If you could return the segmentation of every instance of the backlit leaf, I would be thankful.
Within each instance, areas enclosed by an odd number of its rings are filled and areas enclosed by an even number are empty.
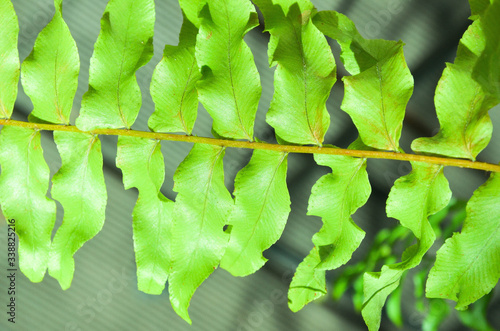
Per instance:
[[[476,19],[480,17],[489,6],[491,2],[490,0],[469,0],[469,2],[471,10],[471,19]]]
[[[51,234],[55,223],[56,207],[55,202],[46,196],[49,184],[49,169],[43,157],[43,151],[40,142],[40,131],[26,128],[6,126],[2,130],[0,136],[0,163],[1,167],[0,182],[0,202],[5,219],[15,219],[15,230],[19,238],[19,265],[22,272],[33,282],[39,282],[43,279],[47,266],[51,242]]]
[[[490,141],[492,133],[492,124],[488,112],[498,102],[494,98],[485,93],[481,85],[472,78],[472,71],[484,47],[484,35],[479,21],[475,21],[468,29],[461,40],[457,53],[455,64],[448,64],[436,88],[435,101],[436,110],[441,128],[438,134],[431,138],[418,138],[412,144],[412,149],[416,151],[475,160],[478,153],[484,149]]]
[[[183,13],[190,22],[197,28],[199,28],[201,22],[199,16],[198,17],[199,12],[202,7],[206,2],[206,0],[179,0],[179,4],[183,12]]]
[[[0,40],[0,52],[1,56],[0,67],[0,118],[7,119],[11,117],[18,90],[18,83],[20,72],[20,65],[17,45],[18,41],[19,28],[17,16],[10,0],[0,0],[0,25],[2,28],[2,34]]]
[[[314,12],[314,6],[308,1],[301,1],[297,3],[287,0],[256,0],[255,2],[264,14],[266,29],[271,35],[269,46],[269,61],[271,66],[277,65],[274,76],[274,87],[275,93],[265,120],[275,129],[277,135],[282,139],[292,143],[321,145],[330,123],[329,115],[325,105],[331,89],[336,79],[336,67],[331,50],[324,36],[311,21],[311,16]]]
[[[248,165],[241,170],[236,177],[234,194],[235,198],[235,205],[229,218],[228,224],[230,229],[230,239],[220,266],[235,276],[246,276],[261,268],[267,260],[261,253],[267,249],[279,239],[284,229],[290,210],[290,199],[286,183],[287,159],[288,153],[260,150],[255,150]]]
[[[473,74],[475,79],[482,85],[485,90],[497,99],[497,103],[500,102],[500,67],[498,64],[498,60],[500,57],[500,24],[498,24],[498,19],[500,16],[500,0],[490,0],[491,4],[484,12],[479,21],[484,34],[485,44],[485,48],[477,62]]]
[[[299,266],[290,286],[289,297],[289,306],[293,311],[297,311],[311,301],[325,295],[318,292],[316,287],[311,287],[309,283],[317,283],[317,278],[322,277],[324,282],[324,270],[331,270],[337,268],[349,261],[354,251],[358,248],[365,234],[352,220],[351,215],[366,202],[370,194],[371,189],[366,170],[366,159],[352,157],[314,154],[317,163],[332,168],[332,173],[321,177],[313,187],[309,200],[308,215],[322,216],[323,226],[312,238],[315,247]]]
[[[296,312],[303,308],[306,304],[323,296],[327,293],[325,275],[325,270],[317,268],[316,267],[321,261],[319,254],[318,248],[314,247],[310,252],[298,266],[291,283],[288,294],[289,301],[288,304],[291,311]]]
[[[404,58],[402,41],[366,40],[359,33],[350,19],[339,13],[332,11],[318,13],[314,18],[315,25],[326,35],[336,40],[342,48],[341,58],[346,68],[353,75],[344,77],[345,94],[341,108],[350,115],[359,132],[359,136],[363,143],[370,147],[385,150],[399,151],[399,143],[406,106],[413,92],[413,78],[408,68]]]
[[[80,130],[87,131],[98,128],[130,128],[137,116],[142,102],[141,93],[135,75],[136,71],[150,60],[153,54],[153,45],[152,41],[155,17],[154,0],[110,0],[101,19],[101,31],[95,44],[90,66],[89,90],[84,94],[80,114],[76,121],[76,125]]]
[[[201,78],[195,57],[195,50],[194,45],[196,40],[197,28],[189,21],[185,17],[182,30],[179,39],[179,46],[165,46],[162,60],[156,67],[152,78],[150,91],[152,98],[155,103],[155,111],[148,120],[148,124],[151,130],[159,132],[184,132],[187,134],[191,134],[196,118],[198,106],[198,97],[196,87],[197,81]]]
[[[51,192],[52,197],[60,202],[64,209],[64,221],[55,234],[51,248],[49,264],[49,274],[58,280],[63,289],[68,289],[72,282],[75,266],[73,255],[84,243],[92,238],[103,228],[107,196],[103,173],[103,160],[99,138],[95,135],[82,133],[62,132],[55,131],[53,136],[62,160],[62,166],[54,176]]]
[[[383,266],[381,272],[369,272],[364,274],[364,294],[365,298],[362,310],[362,315],[370,331],[379,329],[382,309],[387,297],[397,288],[405,271],[418,265],[424,255],[435,241],[435,235],[431,225],[428,220],[429,216],[446,207],[451,197],[448,181],[444,176],[442,166],[416,162],[412,162],[413,170],[407,175],[398,179],[391,190],[387,202],[387,216],[397,218],[403,226],[411,230],[417,239],[417,243],[404,251],[400,263]]]
[[[213,129],[218,135],[229,138],[253,140],[253,132],[254,122],[261,91],[260,79],[253,58],[251,51],[243,39],[247,32],[258,25],[258,18],[254,6],[248,0],[208,0],[199,15],[201,22],[196,44],[196,58],[202,74],[202,78],[197,85],[200,102],[202,103],[213,119]]]
[[[160,191],[165,175],[165,168],[160,141],[148,139],[120,136],[118,142],[117,165],[122,171],[125,188],[137,187],[139,194],[133,213],[133,226],[134,248],[136,255],[138,286],[139,290],[151,294],[162,294],[171,266],[171,236],[173,207],[174,203],[166,198]]]
[[[475,191],[466,208],[467,216],[462,231],[454,234],[451,238],[447,239],[444,245],[438,250],[435,265],[430,271],[426,286],[426,296],[430,298],[444,298],[457,301],[456,309],[464,310],[472,303],[491,291],[497,283],[500,275],[500,173],[493,173],[487,181]]]
[[[217,267],[224,253],[225,248],[230,236],[222,230],[233,205],[233,201],[230,194],[224,184],[223,159],[225,149],[217,146],[200,144],[195,144],[188,156],[179,166],[174,176],[174,191],[178,192],[174,207],[174,222],[172,232],[172,255],[173,259],[169,284],[170,299],[172,306],[179,316],[191,323],[188,313],[189,302],[196,289]]]
[[[47,26],[41,31],[36,40],[32,53],[23,61],[21,76],[24,90],[31,100],[34,108],[30,116],[30,121],[43,121],[60,124],[69,124],[73,101],[77,88],[80,62],[76,44],[62,16],[62,0],[54,0],[55,13],[53,18]]]

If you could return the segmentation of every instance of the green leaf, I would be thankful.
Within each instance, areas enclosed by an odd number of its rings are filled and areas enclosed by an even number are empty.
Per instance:
[[[322,296],[324,294],[318,294],[316,289],[307,284],[318,282],[305,276],[317,278],[325,274],[319,270],[332,270],[346,263],[360,244],[365,234],[352,220],[351,215],[367,201],[370,194],[371,189],[366,170],[366,159],[341,156],[315,154],[314,157],[317,163],[332,168],[332,173],[321,177],[313,187],[309,201],[308,214],[322,217],[323,225],[319,232],[314,235],[312,240],[316,248],[309,254],[315,254],[319,257],[307,256],[299,266],[296,272],[296,276],[290,285],[289,298],[289,306],[294,311],[299,310],[309,302]],[[311,268],[319,271],[310,270]]]
[[[359,137],[365,145],[377,149],[399,151],[399,143],[406,106],[413,92],[413,78],[405,61],[402,41],[366,40],[359,33],[352,22],[345,16],[336,12],[319,12],[314,18],[314,22],[321,32],[337,41],[342,49],[341,59],[347,70],[354,76],[347,76],[343,78],[345,93],[341,108],[350,115],[359,132]]]
[[[2,59],[0,62],[0,118],[7,119],[11,117],[18,90],[18,83],[20,72],[20,66],[18,50],[17,46],[19,30],[18,19],[11,1],[7,0],[0,0],[0,25],[2,28],[2,37],[0,40],[0,54],[2,54]]]
[[[468,29],[461,40],[457,53],[455,64],[448,64],[436,88],[435,100],[436,110],[441,128],[438,134],[431,138],[418,138],[412,144],[412,149],[416,151],[475,160],[477,154],[486,147],[492,136],[492,124],[487,111],[497,104],[497,100],[485,93],[481,85],[472,78],[472,71],[484,46],[484,35],[479,21],[475,21]]]
[[[179,0],[179,4],[181,8],[183,13],[190,22],[197,28],[199,28],[201,23],[199,16],[198,16],[201,9],[204,4],[205,6],[206,0]]]
[[[404,324],[403,320],[402,311],[401,301],[402,297],[402,286],[400,286],[394,290],[388,298],[387,301],[386,309],[388,317],[395,326],[402,328]],[[404,279],[404,274],[402,278]]]
[[[262,11],[265,19],[266,29],[271,35],[268,52],[270,65],[277,65],[274,76],[274,96],[265,120],[275,129],[277,136],[289,143],[321,145],[330,123],[330,119],[326,106],[326,102],[336,78],[336,66],[331,50],[324,36],[314,25],[310,19],[314,8],[309,1],[301,1],[297,3],[287,0],[274,0],[274,6],[271,0],[254,1]]]
[[[484,12],[479,21],[483,30],[486,44],[484,49],[474,68],[473,77],[482,85],[485,90],[497,99],[497,103],[500,102],[500,67],[498,64],[498,60],[500,57],[500,24],[498,24],[498,17],[500,17],[500,0],[490,0],[491,4]]]
[[[462,310],[492,290],[497,283],[500,275],[500,173],[493,173],[487,181],[475,191],[466,208],[467,216],[461,233],[455,233],[452,238],[447,239],[444,245],[438,250],[435,264],[429,274],[426,287],[426,296],[430,298],[444,298],[457,301],[456,309]]]
[[[234,204],[230,194],[224,184],[223,159],[225,149],[214,145],[195,144],[188,156],[179,166],[174,176],[174,191],[178,192],[174,208],[174,221],[172,233],[172,255],[173,259],[169,284],[170,299],[172,306],[179,316],[191,323],[188,313],[189,302],[196,289],[215,269],[223,256],[229,237],[223,230],[228,214]]]
[[[80,64],[77,46],[62,16],[62,0],[54,0],[55,13],[53,18],[47,26],[41,31],[36,40],[32,52],[25,60],[22,65],[21,77],[24,90],[31,100],[34,108],[29,117],[30,121],[42,121],[59,124],[69,124],[73,101],[78,85],[78,77]]]
[[[473,330],[480,331],[496,331],[490,324],[488,320],[488,316],[489,304],[493,296],[493,292],[490,292],[489,294],[483,297],[474,303],[469,309],[462,311],[458,311],[458,316],[461,322]],[[443,302],[445,300],[438,300]]]
[[[261,253],[267,249],[279,239],[284,229],[290,210],[290,199],[286,183],[287,161],[288,153],[260,150],[255,150],[248,165],[241,170],[236,177],[234,194],[235,198],[235,205],[230,215],[228,223],[230,228],[230,239],[224,255],[221,261],[221,267],[228,271],[235,276],[246,276],[261,268],[267,260]]]
[[[243,38],[248,31],[258,25],[258,18],[254,6],[248,0],[208,0],[199,15],[201,22],[196,44],[196,58],[202,74],[202,78],[198,83],[197,87],[200,101],[213,118],[213,129],[218,135],[228,138],[253,140],[253,127],[261,91],[259,75],[253,59],[252,53]]]
[[[43,152],[40,140],[40,131],[31,129],[9,126],[2,128],[0,136],[0,163],[2,170],[0,176],[0,201],[3,213],[6,219],[15,219],[15,231],[19,238],[19,262],[20,270],[33,282],[42,282],[47,266],[51,242],[51,234],[55,223],[56,207],[55,202],[46,196],[49,184],[49,169],[43,157]]]
[[[153,35],[155,16],[153,0],[110,0],[101,19],[101,31],[95,44],[90,66],[89,90],[84,94],[80,114],[76,121],[76,125],[80,130],[87,131],[99,128],[130,128],[137,116],[141,105],[141,93],[135,75],[136,71],[150,60],[153,54]]]
[[[430,299],[429,302],[429,309],[428,313],[422,323],[422,331],[437,331],[441,325],[448,316],[450,312],[450,309],[448,305],[444,300],[436,299]]]
[[[291,311],[296,312],[303,308],[306,304],[323,296],[327,293],[325,275],[325,270],[315,268],[321,261],[317,247],[314,247],[299,265],[290,285],[288,296],[288,304]]]
[[[451,197],[448,181],[444,176],[442,166],[416,162],[411,162],[413,169],[409,174],[398,179],[391,190],[387,203],[387,216],[397,218],[403,226],[411,230],[417,239],[417,243],[403,251],[402,262],[383,266],[381,272],[370,272],[364,274],[364,290],[365,298],[362,310],[362,315],[370,331],[379,329],[382,309],[387,297],[397,288],[405,271],[419,265],[422,258],[435,241],[435,235],[431,225],[428,220],[429,216],[446,207]]]
[[[165,175],[165,168],[160,141],[142,138],[120,136],[118,140],[117,165],[123,172],[123,181],[126,189],[137,187],[139,194],[133,213],[133,226],[134,248],[136,256],[138,287],[141,291],[151,294],[162,294],[171,266],[171,236],[174,203],[166,198],[160,191]]]
[[[470,19],[474,20],[480,17],[489,6],[491,2],[491,0],[469,0],[469,2],[471,10],[471,15]]]
[[[107,196],[103,173],[103,160],[100,141],[96,135],[81,133],[54,131],[54,138],[62,160],[62,166],[52,179],[53,184],[51,191],[52,197],[60,202],[64,209],[64,221],[55,234],[51,247],[49,263],[49,274],[58,280],[63,290],[70,288],[73,277],[75,266],[73,255],[84,243],[92,238],[102,229],[104,222]]]
[[[197,65],[194,46],[197,30],[195,26],[184,17],[183,26],[179,42],[179,46],[165,46],[162,60],[156,67],[152,77],[150,90],[152,98],[155,103],[155,111],[148,120],[148,125],[152,131],[161,132],[184,132],[187,134],[191,134],[196,118],[198,106],[198,97],[196,87],[196,83],[201,77]]]

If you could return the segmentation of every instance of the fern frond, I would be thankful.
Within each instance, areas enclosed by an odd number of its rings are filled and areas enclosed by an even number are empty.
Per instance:
[[[312,144],[321,146],[330,123],[330,117],[326,107],[326,102],[336,78],[336,68],[334,59],[326,39],[312,22],[311,17],[314,12],[312,3],[305,1],[300,2],[280,0],[259,0],[255,2],[264,14],[266,30],[271,34],[268,53],[270,66],[277,65],[274,76],[274,88],[275,92],[268,112],[265,119],[275,130],[278,137],[286,142],[300,144]]]
[[[69,124],[73,101],[77,89],[80,64],[77,46],[62,16],[62,0],[55,0],[55,15],[50,22],[40,33],[37,38],[32,52],[24,61],[22,65],[21,79],[25,93],[30,97],[34,107],[29,119],[34,122],[41,121],[59,124]]]
[[[138,289],[148,294],[162,294],[171,266],[172,257],[171,253],[173,208],[173,202],[166,198],[160,191],[164,178],[165,167],[160,143],[156,140],[130,137],[119,137],[116,164],[123,172],[123,182],[126,189],[136,187],[139,192],[138,199],[133,211],[133,227],[134,249],[136,256]]]
[[[402,42],[379,40],[366,40],[359,33],[351,20],[341,14],[331,11],[318,13],[314,18],[314,23],[325,34],[338,42],[342,49],[341,58],[346,68],[353,76],[347,76],[343,78],[345,93],[341,108],[350,115],[359,132],[359,139],[366,145],[373,148],[384,150],[399,151],[399,143],[406,106],[411,96],[413,89],[413,78],[408,68],[404,58]]]
[[[76,121],[76,126],[83,131],[88,131],[100,128],[130,128],[138,115],[141,104],[141,92],[137,83],[135,75],[136,71],[147,63],[153,55],[153,37],[155,14],[153,0],[110,0],[102,17],[100,34],[95,44],[90,66],[89,89],[83,96],[80,114]]]
[[[371,188],[366,170],[366,159],[341,156],[319,155],[315,154],[314,158],[319,165],[327,166],[332,169],[332,173],[322,177],[317,181],[312,190],[308,206],[308,215],[322,216],[323,226],[313,237],[314,248],[298,267],[289,289],[289,306],[292,311],[297,311],[311,301],[317,299],[327,293],[324,287],[311,286],[311,284],[325,284],[325,271],[335,269],[349,261],[353,253],[359,246],[365,234],[352,220],[351,215],[359,208],[365,204],[371,192]]]
[[[470,26],[461,39],[454,64],[448,64],[441,77],[436,88],[435,99],[436,111],[441,127],[439,133],[431,138],[420,138],[412,141],[412,149],[415,151],[475,160],[477,155],[486,147],[491,138],[493,127],[487,111],[497,104],[499,100],[486,93],[478,82],[473,79],[473,68],[478,62],[479,56],[484,50],[484,33],[481,27],[480,20],[476,20]]]
[[[221,261],[221,267],[228,271],[235,276],[245,276],[253,273],[262,267],[267,260],[262,256],[262,252],[267,249],[280,238],[285,226],[290,210],[290,200],[286,180],[288,153],[255,150],[249,164],[240,171],[236,177],[234,193],[235,199],[235,205],[228,219],[228,231],[230,239],[224,255]]]
[[[487,182],[477,189],[467,205],[467,216],[462,231],[453,235],[438,251],[435,265],[430,271],[426,286],[426,296],[432,298],[445,298],[457,301],[456,309],[464,310],[469,305],[491,291],[498,282],[500,275],[500,179],[499,173],[493,173]]]
[[[155,69],[153,75],[151,83],[150,91],[152,98],[155,103],[155,112],[148,118],[148,125],[151,130],[157,132],[183,132],[187,134],[191,134],[197,116],[198,104],[198,96],[196,88],[196,84],[201,77],[197,64],[195,56],[195,51],[196,37],[198,30],[184,15],[184,20],[179,38],[179,46],[165,46],[162,59]]]
[[[224,184],[223,157],[225,152],[225,148],[201,144],[195,144],[187,157],[179,166],[174,177],[174,191],[178,192],[174,207],[174,216],[172,232],[172,264],[169,285],[170,299],[172,306],[179,316],[191,323],[188,313],[188,308],[190,300],[195,291],[201,284],[218,266],[226,248],[230,236],[222,230],[233,205],[233,199]]]
[[[196,57],[202,76],[197,85],[200,102],[202,103],[213,119],[213,130],[219,135],[227,138],[253,140],[253,132],[254,122],[261,93],[261,88],[259,76],[251,51],[243,39],[246,33],[258,25],[258,17],[252,4],[245,0],[207,0],[199,14],[201,24],[196,43]]]
[[[65,211],[62,225],[58,229],[52,241],[49,264],[49,274],[58,280],[63,289],[68,289],[72,282],[75,266],[73,255],[87,241],[94,237],[102,228],[104,223],[107,195],[103,172],[103,159],[100,140],[96,135],[81,133],[55,132],[54,139],[62,160],[62,166],[52,179],[52,186],[51,193],[53,198],[61,203]]]
[[[427,218],[446,207],[451,197],[448,181],[444,176],[442,166],[430,165],[416,162],[412,162],[412,172],[396,181],[389,195],[387,202],[387,216],[397,218],[405,228],[410,229],[417,239],[417,244],[407,248],[404,252],[400,263],[383,266],[381,272],[370,272],[364,274],[364,292],[365,298],[362,310],[362,315],[370,330],[378,330],[380,323],[382,309],[386,299],[398,286],[401,278],[406,270],[416,267],[434,242],[435,234]]]
[[[19,238],[19,265],[22,272],[33,282],[39,282],[43,280],[47,267],[51,243],[51,235],[55,222],[56,206],[54,201],[46,197],[49,184],[49,169],[45,161],[41,144],[40,131],[31,129],[12,127],[4,127],[0,136],[0,162],[2,169],[0,176],[0,198],[2,211],[5,217],[16,220],[15,230]]]
[[[0,0],[0,24],[3,30],[0,40],[0,54],[2,54],[2,59],[0,62],[0,86],[0,118],[7,119],[11,117],[18,90],[18,82],[20,74],[20,68],[18,48],[17,49],[19,29],[18,19],[11,1],[7,0]]]

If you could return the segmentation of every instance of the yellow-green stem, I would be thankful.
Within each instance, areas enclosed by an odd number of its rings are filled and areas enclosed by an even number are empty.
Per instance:
[[[192,136],[174,134],[150,132],[122,129],[98,129],[87,132],[102,135],[130,136],[162,140],[209,144],[226,147],[270,150],[294,153],[319,154],[346,155],[355,157],[398,160],[403,161],[415,161],[450,166],[475,169],[496,172],[500,172],[500,165],[454,158],[421,155],[391,152],[378,151],[356,150],[326,147],[285,145],[234,140]],[[51,131],[84,132],[73,126],[35,123],[20,121],[0,119],[0,125],[14,126]]]

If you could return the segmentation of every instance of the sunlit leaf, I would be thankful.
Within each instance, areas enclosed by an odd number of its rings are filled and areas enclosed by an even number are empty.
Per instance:
[[[55,0],[55,13],[53,18],[47,26],[41,31],[36,40],[32,52],[23,62],[21,75],[24,91],[31,98],[34,108],[30,116],[30,121],[43,121],[60,124],[69,124],[73,101],[78,85],[78,77],[80,64],[77,46],[62,16],[62,0]]]
[[[195,50],[194,46],[198,29],[190,22],[185,17],[178,46],[165,46],[162,60],[156,67],[152,78],[150,90],[152,98],[155,103],[155,111],[148,120],[148,124],[151,130],[159,132],[183,132],[187,134],[191,134],[196,118],[198,106],[198,97],[196,87],[197,81],[201,78],[195,57]]]
[[[321,261],[317,247],[314,247],[310,252],[298,266],[291,283],[288,294],[289,301],[288,304],[291,311],[296,312],[303,308],[306,304],[323,296],[327,293],[325,275],[325,271],[316,267]]]
[[[379,40],[366,40],[359,33],[350,19],[339,13],[332,11],[318,13],[314,18],[315,25],[326,35],[336,40],[342,48],[341,58],[346,68],[352,75],[343,78],[345,93],[341,108],[350,115],[359,132],[359,136],[363,143],[370,147],[385,150],[399,151],[399,142],[406,105],[413,91],[413,78],[405,61],[402,42]]]
[[[405,271],[418,265],[424,255],[435,241],[435,235],[431,225],[428,221],[428,216],[433,214],[446,207],[451,197],[448,181],[444,176],[442,166],[416,162],[412,162],[413,171],[407,175],[398,179],[391,190],[387,202],[387,216],[397,218],[403,226],[411,230],[417,239],[417,243],[404,251],[400,263],[383,266],[381,272],[370,272],[364,274],[364,300],[362,314],[369,330],[379,330],[382,309],[387,297],[397,288]]]
[[[84,243],[92,238],[103,228],[107,196],[103,173],[103,160],[100,141],[95,135],[81,133],[55,132],[53,136],[62,160],[62,166],[54,176],[51,192],[52,197],[60,202],[64,209],[64,221],[55,234],[51,248],[49,264],[49,274],[58,280],[63,289],[69,288],[72,282],[75,266],[73,255]]]
[[[188,308],[190,300],[198,286],[213,272],[220,262],[230,236],[222,230],[233,205],[233,201],[230,194],[224,184],[223,159],[225,149],[217,146],[200,144],[195,144],[188,156],[179,166],[174,177],[174,191],[178,192],[174,208],[174,222],[172,232],[172,255],[173,259],[169,284],[170,299],[172,306],[179,316],[191,323],[188,313]]]
[[[332,173],[321,177],[313,187],[309,201],[308,214],[322,217],[323,225],[319,232],[314,235],[312,240],[316,248],[309,253],[319,256],[307,256],[297,269],[295,277],[290,286],[289,297],[289,306],[293,311],[297,311],[310,301],[322,296],[316,289],[307,284],[316,283],[321,274],[324,279],[324,270],[335,269],[349,261],[353,253],[361,243],[365,233],[353,222],[351,215],[359,208],[366,203],[371,191],[366,168],[366,160],[352,157],[314,154],[317,163],[332,168]]]
[[[245,276],[254,272],[262,267],[267,260],[261,253],[277,241],[283,232],[290,209],[290,199],[286,183],[287,159],[288,154],[270,151],[255,150],[248,165],[239,172],[235,180],[235,206],[229,218],[228,224],[230,229],[230,239],[220,266],[235,276]]]
[[[20,67],[19,56],[17,47],[19,30],[18,20],[12,4],[10,0],[0,0],[0,25],[2,28],[2,34],[0,40],[0,52],[1,56],[0,67],[0,118],[10,119],[12,113],[18,90],[18,83],[20,72]]]
[[[0,136],[0,163],[1,167],[0,182],[0,202],[5,219],[15,219],[15,230],[19,238],[19,266],[22,272],[33,282],[42,282],[47,266],[51,242],[51,234],[55,223],[56,207],[55,202],[46,196],[49,184],[49,169],[44,159],[42,147],[40,143],[40,131],[31,129],[7,126],[2,129]]]
[[[476,19],[480,17],[489,6],[491,2],[490,0],[469,0],[469,2],[471,10],[471,19]]]
[[[86,131],[98,128],[130,128],[137,116],[142,102],[141,93],[135,75],[136,71],[150,60],[153,54],[153,34],[155,17],[154,0],[111,0],[108,4],[101,20],[101,31],[94,47],[94,51],[90,63],[89,91],[84,94],[80,114],[76,121],[77,128]]]
[[[200,102],[202,103],[213,119],[213,129],[218,135],[229,138],[253,140],[253,127],[261,91],[260,79],[254,61],[252,53],[243,38],[248,31],[258,25],[258,18],[254,6],[247,0],[208,0],[199,15],[201,22],[196,44],[196,58],[202,74],[202,78],[197,85]]]
[[[160,191],[165,175],[165,168],[160,141],[148,139],[121,136],[118,141],[117,165],[122,171],[125,188],[137,187],[139,194],[138,199],[133,211],[133,227],[134,247],[137,267],[138,289],[150,294],[162,294],[171,266],[171,242],[173,203],[164,196]]]
[[[326,102],[336,78],[336,66],[331,50],[324,36],[311,21],[311,16],[314,12],[314,6],[308,1],[301,1],[297,3],[286,0],[256,0],[255,2],[263,12],[266,29],[271,35],[269,46],[269,62],[271,66],[277,65],[274,77],[274,96],[265,120],[273,127],[280,138],[290,143],[322,145],[330,120],[326,106]]]
[[[474,77],[483,87],[486,91],[496,98],[497,102],[500,102],[500,67],[498,64],[498,60],[500,57],[500,24],[498,24],[498,19],[500,16],[500,0],[490,0],[491,4],[484,12],[480,20],[481,27],[484,33],[485,46],[484,50],[478,60],[473,73]]]
[[[416,151],[475,160],[478,153],[484,149],[490,141],[492,133],[492,124],[487,111],[498,102],[486,93],[481,86],[472,77],[472,71],[484,47],[484,35],[479,21],[475,21],[468,29],[461,40],[457,53],[455,64],[448,64],[436,88],[435,99],[436,112],[441,126],[439,133],[431,138],[418,138],[412,144],[412,149]]]
[[[467,216],[462,231],[453,235],[438,251],[435,265],[430,271],[426,287],[426,295],[430,298],[444,298],[457,301],[456,308],[462,310],[472,303],[491,291],[497,283],[500,276],[500,173],[493,173],[485,184],[477,189],[467,205]]]

